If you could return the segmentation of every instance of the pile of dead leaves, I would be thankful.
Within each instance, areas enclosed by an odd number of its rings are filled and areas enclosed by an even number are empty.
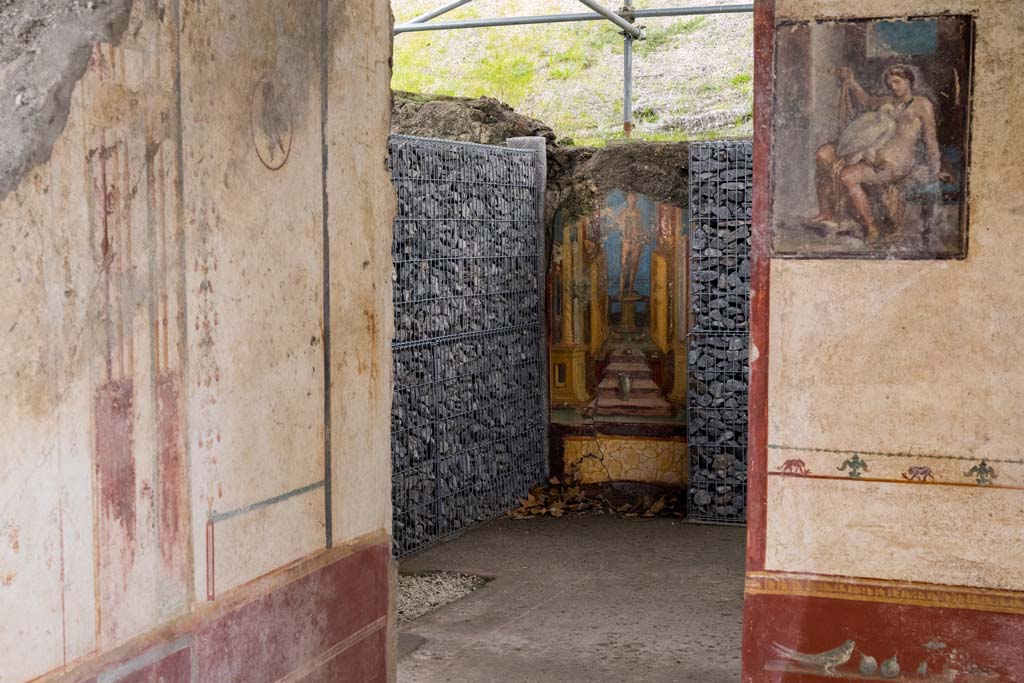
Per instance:
[[[681,491],[679,496],[662,495],[658,497],[647,495],[637,495],[627,498],[620,492],[599,489],[590,493],[570,474],[564,481],[552,476],[548,483],[531,489],[527,497],[519,499],[520,506],[507,513],[511,519],[526,519],[544,516],[561,517],[568,514],[616,514],[625,517],[670,517],[685,518],[685,500]]]

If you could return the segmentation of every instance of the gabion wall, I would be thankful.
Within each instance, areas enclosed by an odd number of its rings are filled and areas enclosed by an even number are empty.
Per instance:
[[[400,558],[480,522],[500,516],[546,476],[545,431],[542,360],[543,315],[539,252],[541,248],[538,206],[543,179],[536,176],[533,151],[394,135],[390,141],[390,165],[399,203],[393,238],[395,331],[393,346],[394,386],[392,418],[394,554]]]
[[[693,318],[688,353],[689,373],[688,419],[690,474],[690,518],[699,521],[741,524],[745,522],[747,477],[747,410],[749,331],[750,246],[752,195],[752,144],[748,141],[726,141],[690,144],[691,311]]]

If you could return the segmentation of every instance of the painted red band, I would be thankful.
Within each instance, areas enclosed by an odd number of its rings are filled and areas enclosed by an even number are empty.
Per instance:
[[[876,680],[884,678],[938,683],[942,681],[982,681],[994,683],[1024,682],[1024,659],[1020,655],[1020,643],[1024,641],[1024,616],[935,607],[802,596],[747,594],[745,605],[743,682],[748,683],[817,683],[824,680]],[[852,642],[852,651],[832,658],[833,670],[826,673],[820,660],[794,658],[793,652],[819,657]],[[860,667],[886,663],[904,675],[860,675]]]
[[[769,323],[770,231],[770,173],[772,96],[774,64],[774,0],[759,0],[755,3],[754,22],[754,112],[753,207],[751,263],[751,357],[748,414],[749,423],[748,452],[747,571],[763,570],[765,563],[767,480]]]
[[[180,406],[181,384],[180,376],[173,371],[159,376],[157,380],[157,418],[159,511],[159,541],[162,558],[174,576],[184,583],[190,570],[186,561],[187,536],[186,511],[187,492],[186,469],[181,440],[181,434],[183,429]]]

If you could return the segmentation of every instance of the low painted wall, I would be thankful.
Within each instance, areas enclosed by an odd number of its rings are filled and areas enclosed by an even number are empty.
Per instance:
[[[1018,189],[1024,181],[1024,166],[1010,138],[1024,123],[1019,94],[1024,91],[1024,6],[1014,2],[974,0],[954,4],[929,0],[869,1],[841,4],[823,0],[765,0],[757,10],[756,213],[751,407],[751,499],[744,654],[744,681],[872,680],[883,677],[882,662],[898,663],[905,681],[1024,681],[1020,644],[1024,638],[1024,458],[1019,417],[1024,407],[1024,374],[1016,360],[1021,354],[1022,271],[1017,240],[1024,203]],[[769,260],[767,226],[773,207],[768,205],[770,160],[789,151],[772,148],[771,93],[795,92],[787,71],[772,72],[772,47],[780,21],[842,17],[900,17],[953,11],[975,17],[976,42],[971,130],[968,249],[966,259],[938,261]],[[834,650],[831,672],[818,660],[803,663],[786,654],[785,647],[808,654]]]
[[[387,3],[172,1],[137,2],[119,44],[96,44],[86,73],[74,88],[70,117],[47,162],[35,167],[0,204],[0,227],[7,239],[0,266],[8,276],[0,312],[4,332],[0,371],[6,397],[0,423],[6,442],[0,454],[0,606],[8,617],[0,621],[0,682],[97,676],[99,681],[168,680],[339,680],[331,666],[370,681],[387,677],[389,579],[390,256],[393,193],[385,166],[390,102],[390,13]]]

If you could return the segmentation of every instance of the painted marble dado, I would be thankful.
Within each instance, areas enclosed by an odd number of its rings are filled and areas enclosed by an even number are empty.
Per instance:
[[[687,451],[684,438],[657,438],[602,436],[593,437],[566,437],[564,441],[564,466],[566,472],[575,472],[581,483],[594,484],[609,482],[636,482],[674,486],[685,485],[688,474]]]

